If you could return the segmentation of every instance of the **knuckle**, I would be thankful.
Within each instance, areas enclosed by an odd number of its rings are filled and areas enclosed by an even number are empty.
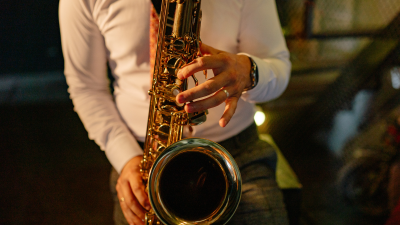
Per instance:
[[[233,90],[235,90],[235,92],[239,92],[240,88],[242,84],[237,82],[233,85]]]
[[[120,184],[118,182],[115,187],[115,188],[118,192],[120,189]]]
[[[211,83],[209,82],[205,83],[204,84],[204,90],[208,93],[212,92],[213,87]]]
[[[228,82],[230,83],[234,83],[232,84],[236,83],[236,75],[234,70],[231,70],[228,77]]]
[[[206,62],[204,58],[205,57],[203,57],[196,59],[196,60],[199,67],[203,67],[206,66]]]
[[[124,202],[127,204],[125,205],[132,206],[133,204],[133,200],[130,198],[126,198]]]
[[[116,188],[117,190],[120,189],[123,184],[123,181],[120,179],[117,180]]]
[[[124,180],[128,179],[131,175],[133,173],[134,169],[130,168],[128,168],[122,172],[119,178],[119,179]]]
[[[225,63],[231,64],[232,62],[231,56],[230,58],[229,55],[225,54],[221,54],[221,60]]]
[[[141,190],[140,186],[136,185],[132,187],[132,192],[135,193],[136,196],[138,192],[139,194]]]
[[[188,72],[188,68],[187,67],[183,67],[185,68],[180,69],[180,73],[185,77],[187,77]]]
[[[237,80],[239,76],[238,77],[239,74],[235,68],[234,70],[233,66],[230,71],[231,75],[231,79],[235,80],[236,82]]]

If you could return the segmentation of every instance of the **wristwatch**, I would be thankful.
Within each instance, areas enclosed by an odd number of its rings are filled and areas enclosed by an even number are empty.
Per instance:
[[[257,85],[258,81],[258,70],[257,65],[254,60],[250,57],[249,58],[251,62],[250,78],[251,82],[251,86],[247,88],[246,88],[242,91],[248,91],[252,89]]]

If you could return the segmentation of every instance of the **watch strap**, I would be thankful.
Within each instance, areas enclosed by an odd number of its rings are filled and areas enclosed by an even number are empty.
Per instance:
[[[258,81],[258,69],[257,65],[254,60],[250,57],[249,58],[251,62],[250,77],[251,82],[251,86],[247,88],[246,88],[242,91],[248,91],[252,89],[257,85]]]

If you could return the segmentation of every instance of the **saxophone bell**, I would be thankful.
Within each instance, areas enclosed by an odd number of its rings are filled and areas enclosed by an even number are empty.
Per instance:
[[[173,144],[163,151],[155,161],[151,170],[148,184],[149,198],[153,210],[161,222],[165,224],[225,224],[233,215],[238,205],[241,195],[241,179],[239,170],[232,156],[221,146],[214,142],[205,139],[197,138],[187,138],[179,141]]]

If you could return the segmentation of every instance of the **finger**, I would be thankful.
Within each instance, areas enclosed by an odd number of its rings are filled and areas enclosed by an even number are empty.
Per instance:
[[[185,79],[197,72],[209,69],[212,69],[224,66],[223,61],[216,56],[208,56],[206,57],[200,57],[194,60],[190,63],[186,65],[179,70],[177,75],[178,79]]]
[[[207,55],[215,55],[220,53],[223,52],[210,46],[203,43],[202,43],[200,47],[200,52],[201,50],[202,54]]]
[[[118,183],[116,188],[118,193],[121,197],[124,197],[124,200],[121,205],[125,205],[138,217],[142,219],[146,218],[145,217],[146,210],[141,206],[137,199],[133,194],[133,193],[131,189],[130,183],[126,181],[121,181],[123,182]]]
[[[212,96],[202,100],[187,104],[185,107],[185,111],[189,113],[191,113],[201,111],[207,109],[212,108],[221,104],[228,99],[228,95],[222,90],[220,90]]]
[[[220,120],[219,119],[219,124],[221,127],[225,127],[229,122],[233,116],[236,110],[237,106],[238,98],[236,97],[230,97],[225,101],[226,103],[225,109],[223,114]]]
[[[144,218],[142,219],[140,218],[132,212],[130,208],[129,208],[125,199],[125,197],[122,197],[122,193],[121,195],[119,191],[117,195],[120,200],[120,203],[121,209],[123,213],[125,218],[129,224],[139,224],[143,225],[144,223]]]
[[[229,75],[227,72],[224,72],[219,75],[212,78],[197,86],[180,93],[176,96],[176,101],[179,103],[184,103],[195,100],[196,99],[207,96],[216,92],[226,85],[230,82]]]
[[[132,179],[136,179],[136,181],[134,180],[131,181],[133,182],[130,182],[131,189],[134,195],[137,199],[142,207],[146,209],[146,210],[150,210],[150,205],[148,197],[145,191],[145,187],[143,184],[141,175],[138,173],[136,173],[135,177],[132,177]]]

